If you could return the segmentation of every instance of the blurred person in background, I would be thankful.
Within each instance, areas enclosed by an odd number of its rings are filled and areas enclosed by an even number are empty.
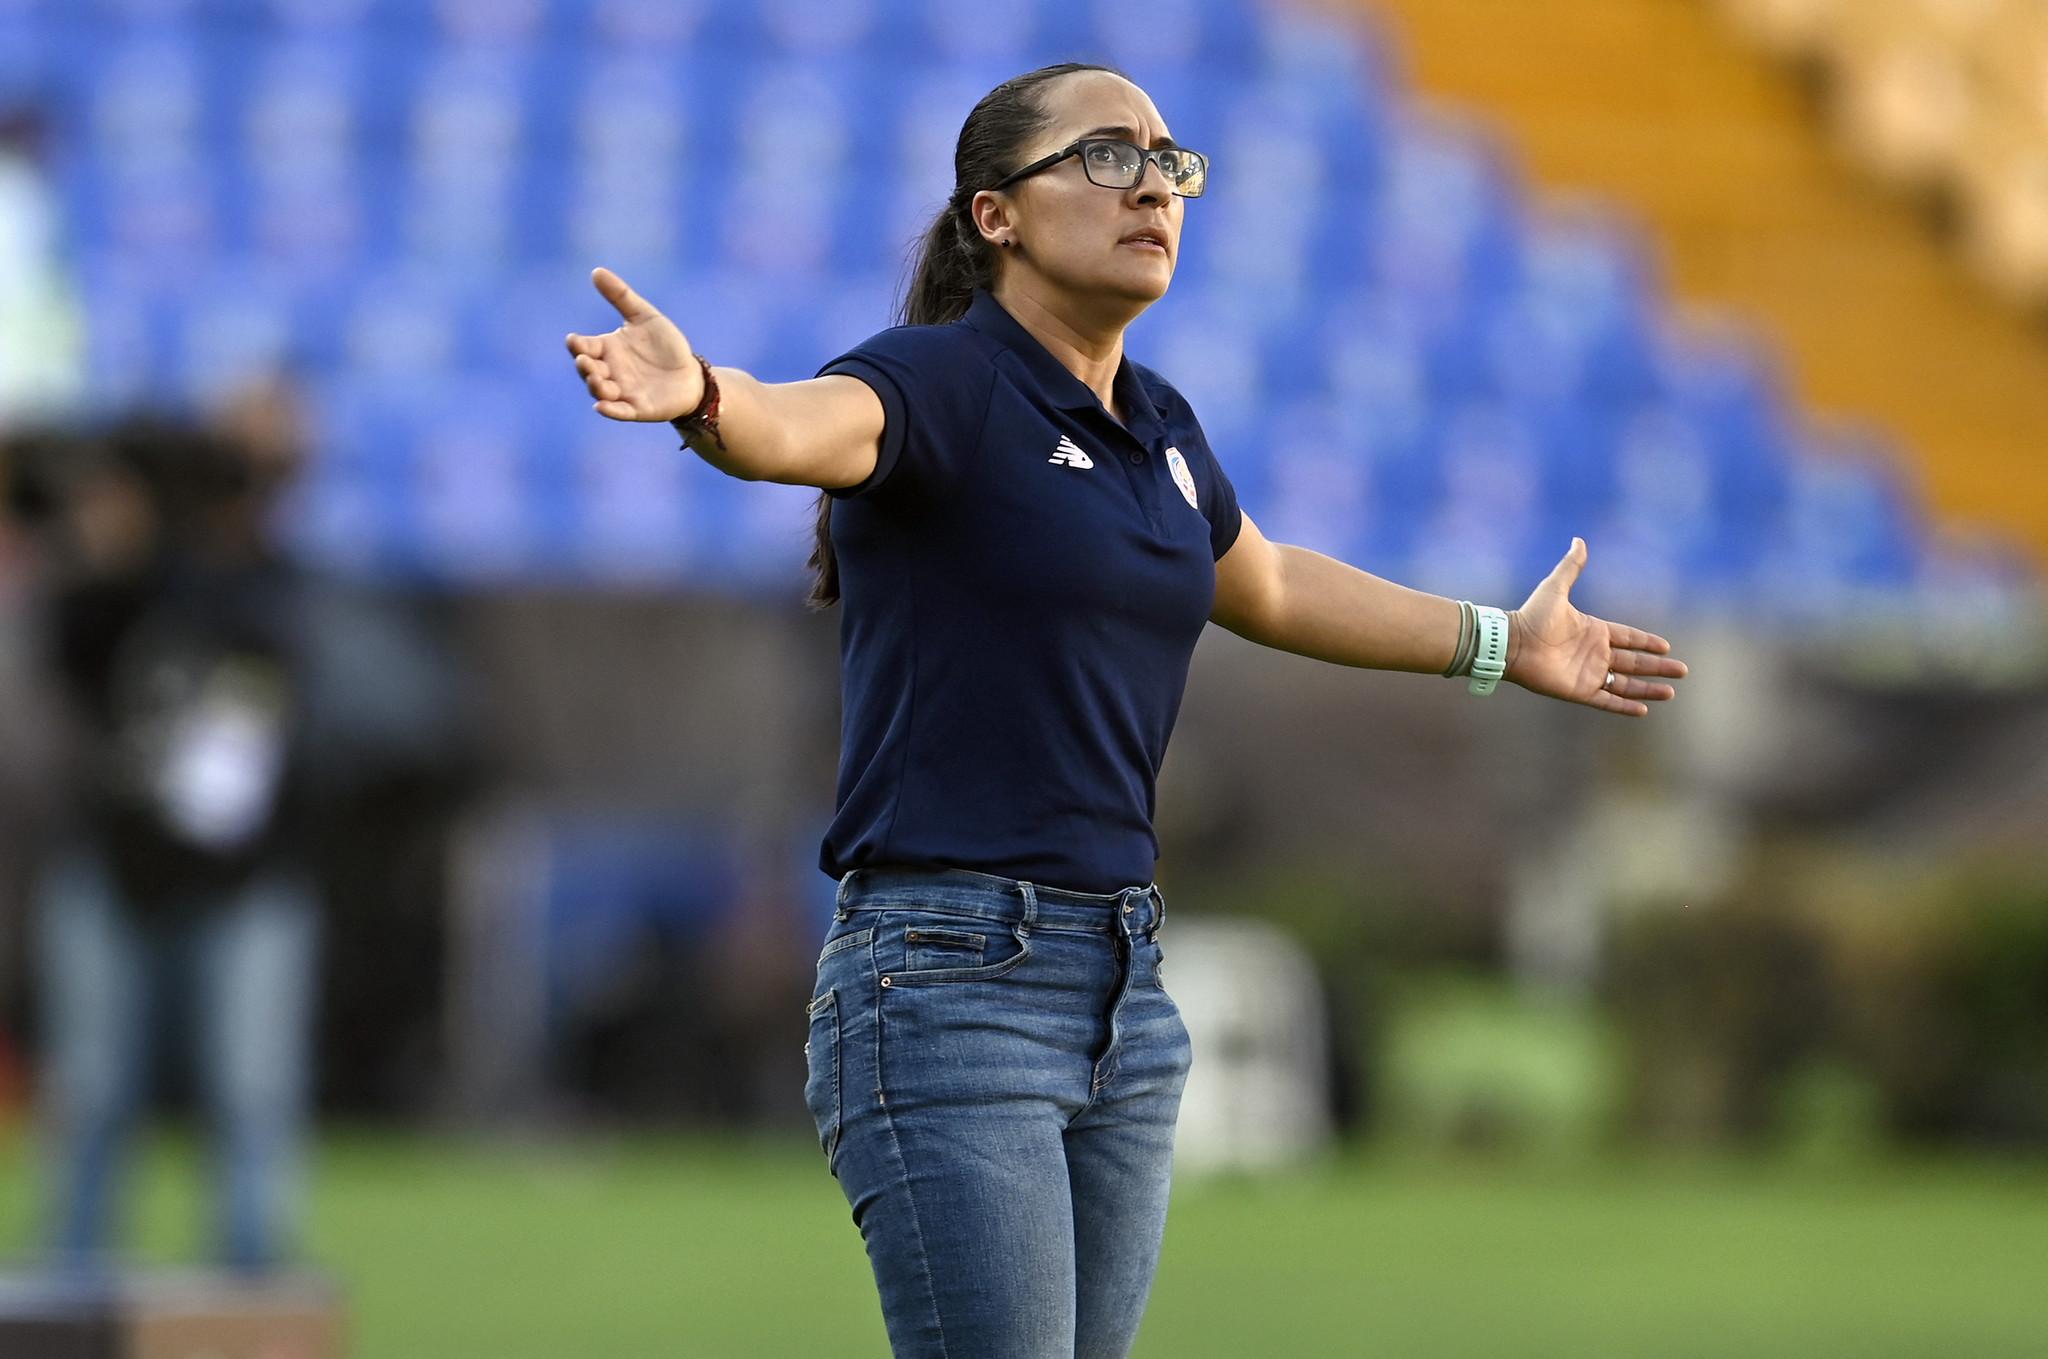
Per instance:
[[[59,197],[44,166],[49,127],[36,104],[0,105],[0,440],[33,442],[56,434],[44,425],[74,409],[83,391],[83,311],[60,253]],[[34,650],[27,640],[33,629],[27,604],[28,552],[7,516],[0,516],[0,926],[0,978],[17,974],[11,960],[19,938],[12,926],[25,887],[19,871],[42,828],[37,818],[44,804],[35,791],[47,783],[51,749],[48,718],[30,661]],[[18,1092],[17,1063],[11,1036],[0,1027],[0,1109],[12,1104]],[[0,495],[6,495],[13,478],[10,452],[0,449]],[[12,998],[0,983],[0,1016],[13,1015]]]
[[[46,128],[34,106],[0,107],[0,428],[70,413],[82,397],[84,386],[84,333],[81,304],[58,251],[61,238],[58,196],[42,165]]]
[[[52,693],[42,670],[35,583],[34,537],[10,514],[0,511],[0,1120],[17,1113],[27,1094],[18,1026],[22,1022],[24,906],[30,895],[37,852],[49,833],[52,809],[50,791],[62,759]],[[45,463],[54,451],[69,447],[70,437],[50,428],[0,426],[0,507],[14,503],[20,462]]]
[[[197,1084],[218,1133],[217,1258],[237,1270],[259,1271],[286,1261],[295,1247],[320,922],[307,864],[315,806],[308,762],[308,581],[273,541],[272,508],[298,466],[299,449],[290,388],[274,384],[242,394],[214,428],[140,415],[47,454],[17,489],[16,510],[39,528],[47,655],[73,724],[62,831],[37,883],[33,943],[44,1055],[41,1089],[51,1171],[50,1244],[61,1266],[96,1268],[110,1253],[125,1146],[149,1091],[154,1049],[170,1019],[182,1020]]]
[[[625,323],[605,335],[566,337],[597,412],[613,420],[674,421],[689,448],[730,476],[820,487],[814,603],[842,602],[843,731],[838,807],[820,862],[841,884],[811,1003],[807,1098],[824,1151],[866,1241],[895,1354],[1122,1356],[1133,1344],[1162,1245],[1175,1123],[1191,1048],[1161,975],[1153,791],[1198,635],[1209,620],[1267,646],[1352,666],[1472,677],[1481,694],[1504,677],[1538,693],[1618,714],[1645,715],[1686,671],[1661,637],[1580,614],[1567,597],[1587,554],[1580,541],[1513,614],[1410,590],[1311,551],[1267,541],[1242,511],[1187,402],[1164,378],[1124,357],[1124,329],[1167,290],[1179,249],[1184,200],[1203,192],[1207,161],[1176,144],[1145,91],[1108,67],[1064,64],[1013,78],[980,101],[958,135],[954,191],[927,233],[899,327],[880,333],[803,382],[770,385],[697,356],[675,324],[607,269],[592,276]]]

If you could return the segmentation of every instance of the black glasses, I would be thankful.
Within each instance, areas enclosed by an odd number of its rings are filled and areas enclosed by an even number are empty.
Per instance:
[[[1197,152],[1176,146],[1147,150],[1125,140],[1083,138],[1006,176],[990,188],[998,190],[1074,156],[1079,156],[1085,173],[1091,184],[1126,191],[1141,181],[1147,161],[1156,163],[1176,196],[1200,197],[1206,186],[1208,158]]]

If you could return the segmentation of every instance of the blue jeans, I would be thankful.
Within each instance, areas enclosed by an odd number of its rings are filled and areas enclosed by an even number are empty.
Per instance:
[[[1111,1359],[1132,1347],[1161,1252],[1175,1125],[1190,1058],[1189,1032],[1160,982],[1162,899],[1154,886],[1091,896],[964,870],[883,868],[848,872],[822,947],[808,1023],[806,1098],[829,1166],[850,1202],[876,1277],[891,1347],[898,1359]]]
[[[54,1176],[48,1235],[61,1267],[94,1269],[110,1257],[126,1144],[150,1088],[152,1036],[169,1013],[179,1014],[189,1026],[200,1091],[214,1119],[217,1166],[216,1255],[229,1267],[253,1272],[288,1262],[300,1215],[302,1136],[306,1116],[319,921],[311,890],[296,877],[261,877],[223,901],[194,905],[188,914],[136,915],[121,900],[103,856],[86,848],[58,859],[40,885],[37,941],[44,1028],[43,1114]]]

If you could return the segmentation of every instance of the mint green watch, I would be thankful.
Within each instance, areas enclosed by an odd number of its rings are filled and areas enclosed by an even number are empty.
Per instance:
[[[1487,606],[1474,606],[1477,634],[1477,648],[1471,665],[1469,691],[1475,696],[1486,696],[1493,692],[1505,673],[1509,634],[1509,621],[1505,611]]]

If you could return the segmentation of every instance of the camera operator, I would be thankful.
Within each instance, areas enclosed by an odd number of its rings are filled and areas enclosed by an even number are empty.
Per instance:
[[[248,392],[214,428],[145,416],[128,418],[95,438],[17,440],[9,501],[39,542],[49,660],[73,723],[64,827],[36,889],[34,960],[43,1005],[44,1109],[53,1168],[50,1243],[61,1265],[90,1268],[108,1255],[126,1143],[150,1092],[152,1039],[175,1013],[217,1136],[216,1255],[228,1267],[256,1272],[284,1262],[295,1249],[319,925],[309,869],[307,581],[273,542],[270,512],[298,462],[287,389]]]

